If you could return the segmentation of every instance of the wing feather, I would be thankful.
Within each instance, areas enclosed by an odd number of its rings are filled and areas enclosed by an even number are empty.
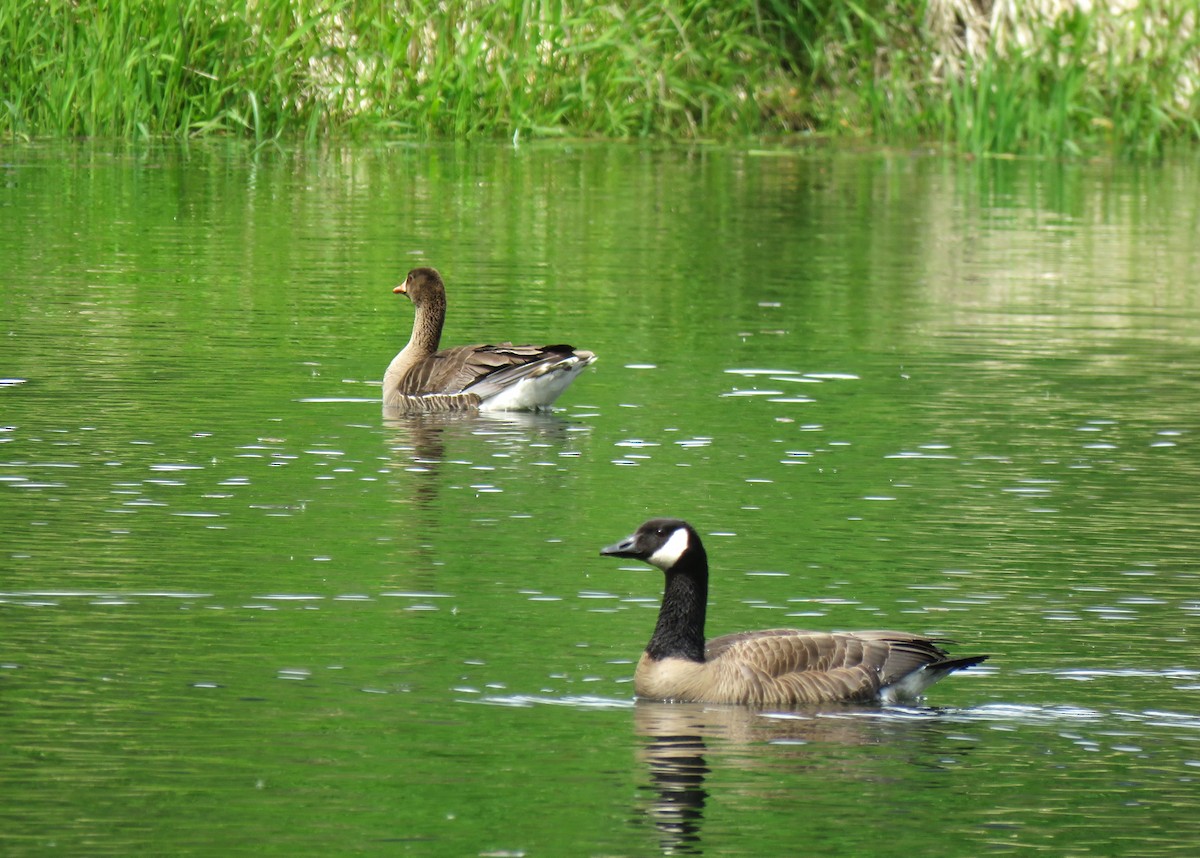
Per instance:
[[[404,395],[422,395],[431,393],[448,394],[471,392],[486,398],[489,391],[471,390],[485,381],[494,382],[498,388],[523,376],[536,374],[543,369],[575,354],[569,345],[536,346],[530,345],[515,346],[507,343],[459,346],[434,353],[413,367],[402,380],[399,392]]]
[[[883,689],[922,667],[943,662],[949,657],[935,639],[898,632],[880,631],[845,633],[776,629],[722,636],[707,643],[706,660],[716,690],[724,697],[747,703],[814,703],[833,700],[860,701],[875,699]]]

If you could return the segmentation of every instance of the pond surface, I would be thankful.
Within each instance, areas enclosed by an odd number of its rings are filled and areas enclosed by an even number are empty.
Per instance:
[[[1192,855],[1200,838],[1200,193],[1196,158],[1146,165],[951,160],[926,154],[552,143],[518,147],[367,146],[252,155],[237,146],[162,150],[45,146],[0,149],[0,848],[5,854],[832,855]],[[653,627],[662,574],[597,552],[656,514],[688,518],[705,537],[713,564],[709,634],[776,626],[904,629],[954,638],[956,654],[992,653],[990,662],[938,684],[923,707],[769,711],[633,703],[632,668]],[[381,414],[378,379],[410,328],[412,306],[390,290],[415,264],[438,266],[451,294],[445,342],[570,342],[600,355],[549,416],[400,418]]]

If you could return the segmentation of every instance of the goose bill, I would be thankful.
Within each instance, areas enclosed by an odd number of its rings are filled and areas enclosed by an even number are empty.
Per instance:
[[[636,534],[629,536],[618,542],[601,549],[600,554],[604,556],[629,557],[637,557],[638,555],[635,544]]]

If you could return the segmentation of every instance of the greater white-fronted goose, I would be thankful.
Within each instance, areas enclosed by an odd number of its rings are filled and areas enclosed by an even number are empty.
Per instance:
[[[439,273],[431,267],[411,269],[404,282],[392,291],[409,296],[414,305],[415,315],[410,340],[388,365],[383,382],[383,406],[409,411],[452,411],[476,409],[494,411],[525,411],[549,408],[582,370],[596,359],[594,353],[563,344],[544,346],[502,344],[460,346],[438,351],[446,310],[445,286]]]
[[[647,520],[633,535],[602,550],[601,555],[636,558],[662,569],[667,579],[656,628],[635,670],[635,692],[639,698],[665,701],[745,704],[758,706],[850,702],[896,702],[918,698],[928,687],[951,672],[983,662],[987,655],[953,658],[938,645],[944,641],[920,635],[891,631],[822,632],[780,629],[744,632],[704,640],[709,564],[704,547],[694,528],[680,519]]]

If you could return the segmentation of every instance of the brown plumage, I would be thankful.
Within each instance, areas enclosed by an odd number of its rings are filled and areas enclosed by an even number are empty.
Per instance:
[[[983,661],[987,656],[953,658],[938,645],[943,641],[920,635],[891,631],[823,632],[777,629],[730,634],[704,642],[708,573],[707,555],[695,530],[685,522],[669,518],[647,521],[632,536],[600,551],[603,555],[638,558],[664,570],[666,583],[656,628],[635,670],[635,691],[640,698],[666,701],[776,705],[882,701],[887,702],[918,698],[924,690],[947,674]]]
[[[409,296],[416,308],[410,342],[393,358],[384,375],[383,402],[386,407],[420,411],[491,410],[536,410],[549,407],[582,370],[596,359],[593,353],[562,344],[545,346],[502,344],[460,346],[438,351],[446,310],[445,288],[439,273],[430,267],[410,270],[404,282],[392,291]]]

